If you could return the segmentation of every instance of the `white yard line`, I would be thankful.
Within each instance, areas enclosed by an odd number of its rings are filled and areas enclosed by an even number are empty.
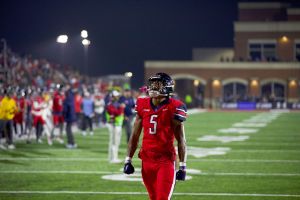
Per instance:
[[[92,194],[105,195],[149,195],[145,192],[114,192],[94,191],[0,191],[0,194],[77,194],[88,195]],[[173,193],[173,196],[235,196],[256,197],[300,197],[300,194],[267,194],[247,193]]]
[[[6,157],[2,157],[1,156],[0,161],[6,161],[4,160],[11,161],[57,161],[70,162],[74,161],[83,162],[93,162],[108,161],[107,158],[88,158],[84,157],[84,158],[77,157],[77,158],[57,157],[44,157],[26,158],[22,158]],[[188,162],[240,162],[245,163],[243,162],[256,163],[300,163],[300,160],[275,160],[255,159],[204,159],[198,158],[200,159],[188,159]]]
[[[4,171],[0,171],[0,174],[94,174],[92,175],[97,174],[117,174],[121,173],[116,171],[115,172],[109,171],[73,171],[67,170],[69,171],[65,171],[59,170],[61,171],[57,171],[37,170],[31,170],[25,171],[27,170],[10,171],[2,170]]]
[[[34,170],[27,170],[29,171],[24,170],[12,171],[14,170],[7,171],[9,170],[2,170],[1,172],[0,170],[0,174],[120,174],[120,172],[118,171],[113,171],[115,172],[109,171],[69,171],[71,170],[65,171],[60,170],[62,171]],[[213,173],[207,172],[202,172],[198,175],[215,176],[289,176],[287,177],[294,176],[300,176],[300,174],[296,173],[290,174],[292,173],[229,173],[217,172]]]
[[[236,149],[238,150],[231,149],[231,151],[229,152],[234,153],[236,152],[241,153],[300,153],[300,150],[280,150],[264,149]]]
[[[240,162],[245,163],[243,162],[254,163],[300,163],[300,160],[273,160],[255,159],[188,159],[187,162]]]
[[[286,175],[287,177],[294,176],[292,177],[296,176],[300,176],[300,174],[296,173],[290,174],[292,173],[210,173],[202,172],[199,175],[217,176],[281,176],[285,177]]]

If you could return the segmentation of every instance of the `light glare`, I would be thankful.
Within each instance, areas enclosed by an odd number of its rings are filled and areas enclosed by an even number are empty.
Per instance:
[[[81,37],[83,38],[87,38],[88,36],[88,32],[86,30],[82,30],[81,33]]]
[[[83,39],[82,42],[83,45],[85,46],[89,46],[91,42],[89,42],[91,41],[87,39]]]
[[[56,41],[59,43],[67,43],[68,39],[68,36],[66,35],[60,35],[58,36]]]
[[[132,78],[133,74],[132,72],[127,72],[126,71],[125,76],[130,78],[131,76]]]

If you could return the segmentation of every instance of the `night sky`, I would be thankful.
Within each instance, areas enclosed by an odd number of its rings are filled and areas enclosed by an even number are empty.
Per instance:
[[[90,75],[99,76],[110,74],[121,74],[127,71],[133,71],[133,81],[135,88],[143,84],[144,60],[192,60],[192,48],[215,47],[233,47],[233,21],[237,20],[237,0],[6,0],[2,0],[0,16],[0,37],[5,38],[13,51],[21,54],[31,54],[37,58],[46,58],[53,62],[63,62]],[[87,29],[91,45],[88,50],[88,69],[84,70],[84,49],[81,43],[80,34],[81,29]],[[70,38],[64,50],[64,59],[62,46],[56,42],[56,37],[61,34],[67,34]]]

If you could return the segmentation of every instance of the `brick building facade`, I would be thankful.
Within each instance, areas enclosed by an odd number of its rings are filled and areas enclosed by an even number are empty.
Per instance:
[[[294,103],[299,102],[300,94],[300,9],[295,8],[291,8],[289,4],[281,3],[239,3],[239,21],[234,22],[234,46],[233,51],[235,55],[231,58],[221,58],[218,62],[214,61],[212,62],[204,60],[182,61],[145,61],[145,77],[149,77],[152,74],[161,71],[168,73],[176,80],[176,90],[181,98],[188,94],[193,96],[196,101],[199,100],[201,106],[208,107],[218,107],[221,102],[236,102],[240,101],[257,102],[279,102]]]

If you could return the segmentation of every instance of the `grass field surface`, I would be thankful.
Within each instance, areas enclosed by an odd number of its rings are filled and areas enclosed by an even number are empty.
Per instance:
[[[205,112],[189,116],[185,126],[188,149],[188,160],[187,164],[189,180],[182,182],[177,182],[172,199],[190,200],[194,199],[217,200],[233,200],[300,199],[300,112]],[[120,199],[148,199],[147,193],[140,179],[141,177],[138,171],[134,176],[126,177],[120,172],[124,164],[110,164],[107,159],[108,143],[108,132],[106,128],[96,130],[94,136],[82,136],[77,133],[75,137],[79,148],[73,150],[65,149],[63,145],[56,143],[52,146],[45,144],[27,144],[23,141],[16,142],[16,150],[0,150],[0,200],[17,199],[27,200],[43,199],[56,200],[65,199],[72,200],[86,199],[90,200],[99,199],[115,200]],[[125,134],[123,134],[119,157],[124,160],[126,149]],[[134,167],[140,168],[140,161],[136,154],[133,160]],[[238,138],[246,139],[242,141],[227,141]],[[261,124],[263,127],[250,127],[254,124]],[[131,180],[109,180],[113,178]]]

